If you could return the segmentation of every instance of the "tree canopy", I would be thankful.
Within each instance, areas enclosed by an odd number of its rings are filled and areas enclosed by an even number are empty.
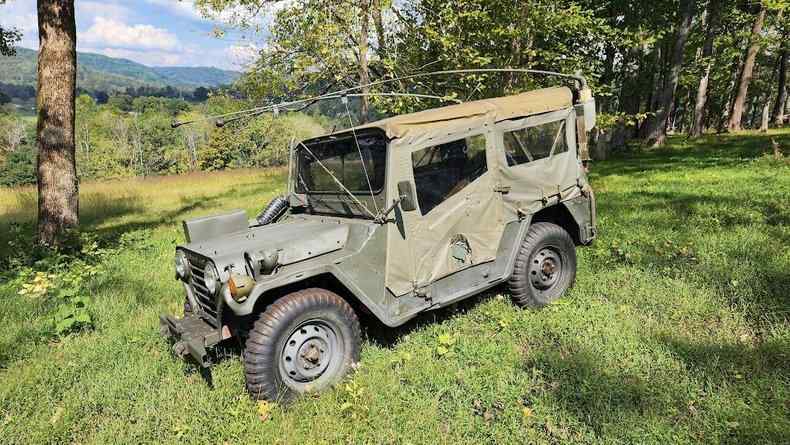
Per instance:
[[[783,19],[788,0],[670,0],[663,2],[624,0],[460,0],[452,2],[437,0],[406,0],[395,2],[384,0],[198,0],[197,4],[206,15],[230,14],[229,26],[252,27],[267,15],[270,31],[254,65],[241,80],[248,95],[259,100],[299,97],[417,72],[467,68],[508,67],[583,73],[588,79],[603,111],[602,126],[615,127],[622,137],[642,137],[660,143],[667,131],[692,131],[696,112],[701,128],[725,130],[728,119],[740,119],[746,127],[755,125],[757,111],[769,103],[778,114],[786,111],[786,71],[787,20]],[[428,78],[388,86],[389,90],[419,92],[465,100],[507,94],[557,81],[512,74],[477,74]],[[372,114],[397,113],[439,105],[434,100],[407,98],[372,98]],[[754,72],[748,79],[748,97],[738,92],[750,63]],[[765,24],[757,30],[753,25],[763,11]]]

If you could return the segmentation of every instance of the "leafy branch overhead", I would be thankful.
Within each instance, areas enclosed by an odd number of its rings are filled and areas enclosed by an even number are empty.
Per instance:
[[[744,3],[733,0],[674,0],[665,2],[534,0],[524,1],[462,0],[451,2],[432,0],[377,1],[309,0],[280,1],[264,0],[198,0],[197,4],[207,15],[235,17],[228,25],[247,27],[269,22],[269,34],[252,69],[242,78],[241,86],[253,99],[266,100],[300,97],[416,72],[483,67],[517,67],[567,72],[581,71],[587,76],[604,114],[625,117],[609,119],[617,144],[635,135],[661,145],[667,132],[683,130],[698,136],[700,128],[725,128],[735,118],[753,127],[764,104],[771,105],[772,121],[780,123],[786,113],[786,74],[782,43],[787,41],[786,0],[770,0]],[[516,92],[553,82],[531,76],[487,74],[425,79],[415,83],[401,82],[390,89],[468,100]],[[364,100],[359,105],[358,119],[385,114],[408,112],[441,104],[426,98],[372,97],[370,113]],[[766,24],[755,32],[751,29],[762,10]],[[755,74],[750,74],[749,47],[756,58]],[[331,105],[321,104],[321,112],[335,112]],[[760,40],[759,49],[748,42]],[[749,81],[751,89],[739,86]]]

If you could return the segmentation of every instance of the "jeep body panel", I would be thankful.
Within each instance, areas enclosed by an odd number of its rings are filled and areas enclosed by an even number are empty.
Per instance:
[[[315,197],[297,192],[293,179],[289,184],[291,210],[282,220],[265,226],[240,228],[238,212],[184,223],[189,242],[176,248],[187,253],[194,276],[183,281],[188,301],[211,318],[220,338],[227,338],[222,326],[230,319],[256,313],[280,295],[282,289],[289,289],[311,279],[330,276],[387,326],[399,326],[423,311],[443,307],[502,283],[511,276],[518,249],[527,232],[534,215],[560,208],[574,220],[573,237],[580,244],[588,244],[595,236],[595,202],[582,162],[580,129],[589,128],[590,96],[581,113],[570,89],[562,87],[538,90],[509,97],[483,100],[390,118],[326,137],[335,140],[365,134],[375,137],[386,135],[386,165],[383,189],[358,196],[365,206],[379,210],[400,197],[399,184],[408,183],[415,192],[416,208],[407,211],[396,205],[383,223],[362,211],[355,198],[339,193]],[[476,161],[485,167],[424,208],[425,181],[444,177],[441,170],[414,173],[428,152],[444,152],[463,141],[463,154],[469,156],[470,149],[484,150]],[[516,160],[508,150],[516,132],[550,127],[550,153]],[[198,277],[209,262],[215,264],[221,283],[217,294],[208,298]],[[249,275],[255,280],[249,295],[234,300],[228,283],[232,275]],[[277,265],[269,269],[261,266],[269,258]],[[318,138],[300,143],[300,147],[313,145]]]

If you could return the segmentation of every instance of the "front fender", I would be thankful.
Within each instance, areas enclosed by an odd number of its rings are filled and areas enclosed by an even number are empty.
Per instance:
[[[270,302],[279,295],[277,290],[293,284],[301,283],[312,278],[329,275],[341,284],[361,303],[368,309],[381,321],[386,323],[390,316],[373,296],[369,295],[339,268],[333,264],[323,265],[314,267],[278,277],[255,285],[249,297],[244,301],[240,303],[232,299],[229,292],[224,292],[224,303],[236,316],[245,316],[253,313],[260,302]]]

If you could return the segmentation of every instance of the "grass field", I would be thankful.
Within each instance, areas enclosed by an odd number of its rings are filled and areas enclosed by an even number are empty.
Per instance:
[[[634,153],[595,164],[591,178],[597,191],[599,238],[593,247],[579,250],[580,267],[575,288],[559,303],[540,311],[517,310],[502,290],[490,292],[456,308],[427,315],[399,330],[387,330],[367,320],[360,368],[343,386],[284,408],[274,405],[265,421],[243,390],[242,366],[234,349],[212,371],[213,389],[193,368],[174,358],[158,332],[158,313],[178,311],[183,298],[172,272],[173,248],[182,240],[180,220],[236,207],[255,212],[284,187],[284,171],[243,171],[83,185],[81,198],[84,229],[98,235],[101,247],[123,242],[124,248],[105,251],[84,287],[94,328],[61,337],[55,334],[53,320],[58,298],[17,294],[30,275],[5,270],[0,290],[0,440],[4,443],[389,443],[621,443],[790,443],[790,164],[765,155],[770,149],[769,136],[748,133],[686,141],[674,138],[665,150]],[[2,264],[17,268],[14,258],[26,258],[36,200],[32,190],[0,190],[0,233]],[[790,131],[769,134],[790,152]],[[452,352],[438,355],[440,335]]]

